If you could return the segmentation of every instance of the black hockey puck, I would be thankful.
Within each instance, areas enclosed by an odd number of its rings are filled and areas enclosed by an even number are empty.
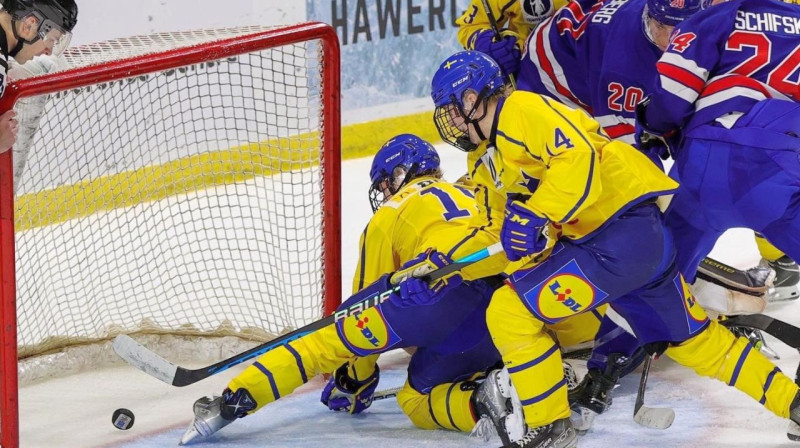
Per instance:
[[[129,429],[133,426],[135,418],[133,413],[130,410],[123,408],[115,410],[112,416],[112,422],[115,427],[121,430],[125,430]]]

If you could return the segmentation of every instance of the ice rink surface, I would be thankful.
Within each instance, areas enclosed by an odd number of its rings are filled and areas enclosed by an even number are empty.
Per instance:
[[[26,447],[124,447],[131,448],[176,446],[192,416],[192,403],[200,396],[221,391],[236,369],[184,388],[169,386],[129,366],[100,369],[45,381],[20,389],[21,446]],[[581,448],[670,447],[796,447],[800,445],[786,439],[787,421],[773,415],[744,394],[717,381],[699,377],[664,357],[653,364],[645,402],[651,406],[671,406],[677,416],[671,428],[661,431],[638,426],[631,417],[639,378],[638,371],[622,380],[614,395],[614,402],[609,411],[596,419],[593,429],[579,440]],[[318,377],[294,393],[231,425],[206,441],[192,446],[228,448],[265,447],[367,447],[390,448],[421,447],[499,447],[499,439],[484,443],[459,433],[417,430],[406,418],[393,399],[378,401],[362,415],[352,416],[328,411],[318,400],[323,381]],[[347,297],[356,263],[358,236],[371,215],[367,199],[369,158],[343,162],[343,205],[347,211],[343,218],[343,289]],[[750,230],[733,230],[722,238],[712,254],[720,260],[742,268],[756,264],[759,258]],[[407,355],[395,352],[381,358],[382,373],[379,389],[401,386],[404,380]],[[446,146],[439,146],[447,179],[455,181],[465,170],[465,154]],[[768,337],[768,341],[782,358],[777,362],[784,372],[793,375],[800,357],[795,351]],[[800,303],[786,302],[768,306],[767,313],[794,324],[800,324]],[[129,431],[116,430],[111,423],[111,415],[116,408],[129,408],[137,419]]]

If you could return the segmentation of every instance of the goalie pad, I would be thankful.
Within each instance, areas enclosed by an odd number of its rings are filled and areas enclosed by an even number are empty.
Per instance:
[[[755,295],[727,288],[715,283],[705,280],[699,276],[696,280],[690,287],[692,293],[700,305],[710,314],[713,312],[729,316],[745,314],[755,314],[760,313],[765,309],[767,302],[764,295]]]
[[[750,295],[759,296],[763,297],[772,285],[775,278],[775,273],[771,268],[759,266],[744,271],[730,266],[710,258],[704,258],[698,267],[697,274],[697,280],[701,279],[734,291]]]

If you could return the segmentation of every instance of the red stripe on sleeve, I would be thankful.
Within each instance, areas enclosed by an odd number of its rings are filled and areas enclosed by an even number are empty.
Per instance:
[[[664,62],[657,62],[657,69],[659,73],[677,82],[690,88],[699,94],[705,85],[705,80],[691,72],[681,67]]]

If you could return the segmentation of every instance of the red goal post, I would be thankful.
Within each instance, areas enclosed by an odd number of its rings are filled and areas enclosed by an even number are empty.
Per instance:
[[[284,27],[254,27],[139,36],[69,49],[65,55],[71,65],[67,70],[12,82],[0,102],[0,114],[28,98],[39,98],[47,104],[27,162],[16,186],[11,151],[0,155],[0,382],[0,445],[4,448],[19,446],[18,359],[74,344],[108,339],[119,333],[151,332],[196,335],[279,333],[331,313],[341,301],[339,44],[335,30],[325,23],[308,23]]]

